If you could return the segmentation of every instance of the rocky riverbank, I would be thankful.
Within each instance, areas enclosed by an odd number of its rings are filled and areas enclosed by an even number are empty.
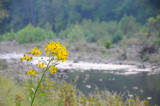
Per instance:
[[[114,48],[111,50],[105,50],[104,48],[99,48],[90,46],[90,48],[87,47],[89,46],[84,46],[84,48],[80,47],[82,48],[78,50],[76,50],[76,46],[70,46],[72,47],[68,47],[69,53],[68,61],[57,66],[58,69],[62,71],[83,71],[87,70],[100,71],[104,71],[108,70],[108,72],[119,74],[127,75],[130,74],[136,74],[140,72],[149,72],[149,74],[159,74],[160,72],[160,68],[158,64],[154,63],[147,62],[143,62],[135,61],[135,59],[117,59],[118,55],[121,55],[121,51],[119,54],[114,52],[116,48]],[[44,47],[45,43],[44,41],[44,44],[25,44],[21,45],[14,41],[10,42],[1,42],[0,47],[0,53],[1,65],[0,68],[1,72],[10,73],[12,73],[12,75],[17,74],[20,76],[24,74],[24,70],[28,67],[25,67],[23,63],[20,60],[24,53],[27,54],[31,49],[32,48],[36,46],[41,47],[39,48]],[[5,69],[4,65],[1,64],[6,64],[6,69]],[[45,56],[45,53],[42,53],[42,56]],[[111,55],[105,55],[103,54],[108,54],[107,53]],[[90,50],[90,52],[87,52],[87,50]],[[47,60],[47,56],[42,58],[46,58]],[[102,54],[102,49],[103,49],[103,53]],[[86,48],[85,50],[82,49]],[[1,70],[5,70],[6,71],[3,71]],[[127,53],[126,56],[128,55]]]

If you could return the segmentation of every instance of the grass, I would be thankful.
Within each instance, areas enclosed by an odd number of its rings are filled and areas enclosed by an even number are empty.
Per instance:
[[[26,100],[24,99],[25,97],[25,93],[24,95],[22,87],[20,87],[14,82],[10,79],[1,75],[0,76],[0,106],[15,106],[16,104],[16,102],[23,100],[21,99]],[[26,103],[25,101],[23,104]]]
[[[3,70],[7,68],[8,66],[7,62],[5,61],[7,60],[4,60],[0,59],[0,69]]]
[[[111,93],[108,91],[96,91],[87,97],[81,92],[76,89],[76,87],[66,82],[60,82],[53,80],[52,80],[49,78],[45,78],[39,90],[36,98],[34,104],[34,106],[107,106],[136,106],[147,106],[148,102],[146,101],[140,101],[138,97],[135,99],[127,97],[129,98],[125,101],[123,101],[123,99],[124,97],[115,93]],[[14,105],[21,106],[30,106],[28,94],[29,95],[31,94],[29,93],[34,93],[30,90],[33,89],[35,86],[29,81],[27,81],[23,84],[25,85],[18,85],[17,83],[5,76],[0,75],[0,106],[16,106]]]

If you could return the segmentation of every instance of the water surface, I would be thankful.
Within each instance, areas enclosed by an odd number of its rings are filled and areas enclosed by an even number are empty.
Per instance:
[[[75,71],[77,72],[67,72],[67,74],[69,77],[67,79],[68,82],[72,83],[77,79],[78,79],[75,84],[77,88],[87,95],[88,93],[92,93],[95,89],[99,88],[99,90],[103,90],[108,89],[106,90],[113,91],[119,93],[124,93],[128,96],[128,92],[133,95],[135,96],[139,96],[141,100],[148,100],[150,105],[156,105],[154,104],[160,105],[160,76],[156,74],[152,75],[148,75],[147,72],[139,73],[140,74],[126,75],[119,75],[112,73],[103,72],[99,72],[87,71],[81,72]]]

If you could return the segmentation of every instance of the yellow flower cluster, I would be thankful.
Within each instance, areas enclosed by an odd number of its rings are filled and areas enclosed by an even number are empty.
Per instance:
[[[28,55],[24,54],[23,57],[22,59],[21,57],[21,61],[27,60],[25,61],[31,61],[32,59],[33,58]]]
[[[68,51],[67,51],[65,46],[64,46],[58,42],[57,43],[53,42],[52,43],[48,43],[48,45],[46,45],[45,50],[46,50],[46,54],[49,55],[51,52],[51,55],[56,56],[56,58],[58,61],[62,61],[62,62],[66,61],[68,55]]]
[[[39,67],[37,68],[43,68],[44,67],[44,63],[40,63],[42,64],[35,64]]]
[[[44,73],[48,71],[50,71],[51,74],[53,74],[57,72],[58,72],[56,67],[55,66],[60,63],[53,63],[51,62],[55,60],[63,62],[66,61],[68,55],[68,51],[67,51],[65,46],[64,46],[58,42],[57,43],[55,42],[51,42],[50,44],[49,42],[47,46],[46,44],[45,50],[47,55],[49,55],[50,53],[51,59],[50,57],[47,64],[47,62],[45,63],[46,62],[41,63],[41,61],[38,61],[38,64],[35,65],[39,67],[37,68],[43,68],[45,70]],[[40,56],[42,52],[42,50],[38,50],[38,49],[39,48],[35,47],[30,51],[30,55],[31,54],[36,57]],[[28,55],[24,54],[24,55],[21,59],[22,61],[26,60],[27,62],[33,60],[31,59],[33,58]],[[29,70],[31,71],[26,72],[26,74],[35,76],[37,73],[38,72],[33,69]],[[29,66],[31,66],[28,63],[26,64]],[[47,66],[45,69],[45,65]],[[43,59],[42,57],[41,59]],[[31,64],[32,66],[32,63]]]
[[[34,55],[36,57],[40,56],[42,52],[42,50],[38,50],[37,47],[35,47],[31,50],[33,51],[30,51],[30,54]]]
[[[57,68],[55,68],[55,65],[52,65],[50,70],[51,74],[53,74],[57,72]]]
[[[26,74],[35,76],[37,73],[38,72],[33,69],[29,70],[31,71],[26,72]]]

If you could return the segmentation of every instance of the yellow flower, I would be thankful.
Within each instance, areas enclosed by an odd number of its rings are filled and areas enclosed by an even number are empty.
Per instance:
[[[44,67],[44,63],[40,63],[42,64],[35,64],[39,67],[37,68],[43,68]]]
[[[45,46],[45,50],[47,55],[49,55],[53,56],[53,57],[49,59],[49,63],[50,63],[54,60],[52,59],[57,59],[55,60],[60,61],[62,62],[66,61],[66,60],[68,56],[68,52],[65,46],[64,46],[58,42],[56,43],[57,42],[52,42],[50,43],[49,41],[48,45]],[[42,68],[47,71],[50,71],[51,74],[53,74],[59,71],[56,70],[58,69],[54,67],[56,66],[54,65],[50,65],[48,64],[46,68],[44,67],[45,63],[37,63],[39,64],[35,64],[39,67],[37,68]],[[34,47],[30,52],[30,54],[34,55],[36,57],[40,56],[42,52],[42,50],[38,50],[37,47]],[[26,60],[27,62],[32,60],[32,56],[31,58],[29,55],[23,54],[25,55],[21,58],[21,62],[22,61]],[[27,72],[26,73],[26,74],[35,76],[37,73],[38,72],[33,69],[32,69]],[[41,59],[43,59],[42,57]]]
[[[33,58],[28,55],[24,54],[23,58],[21,58],[21,61],[27,60],[25,61],[31,61],[32,59]]]
[[[34,75],[34,77],[37,73],[37,71],[35,71],[31,73],[33,74],[31,75]]]
[[[55,68],[55,65],[52,65],[50,70],[51,74],[53,74],[57,72],[57,68]]]
[[[33,54],[33,51],[30,51],[30,54]]]
[[[46,51],[47,57],[49,55],[49,51]]]
[[[35,70],[33,69],[29,70],[31,71],[26,72],[26,74],[33,74],[31,73]]]
[[[35,76],[37,73],[38,72],[33,69],[29,70],[31,71],[26,72],[26,74]]]
[[[46,54],[49,55],[51,52],[51,55],[56,56],[56,57],[58,61],[62,61],[62,62],[66,61],[66,60],[68,56],[68,51],[67,51],[65,46],[64,46],[58,42],[57,43],[53,42],[52,43],[48,43],[48,45],[46,45],[45,50],[46,50]]]
[[[21,58],[22,63],[24,60],[24,58]]]
[[[42,50],[38,50],[37,47],[35,47],[31,50],[33,51],[30,51],[30,54],[34,55],[36,57],[40,56],[42,52]]]

